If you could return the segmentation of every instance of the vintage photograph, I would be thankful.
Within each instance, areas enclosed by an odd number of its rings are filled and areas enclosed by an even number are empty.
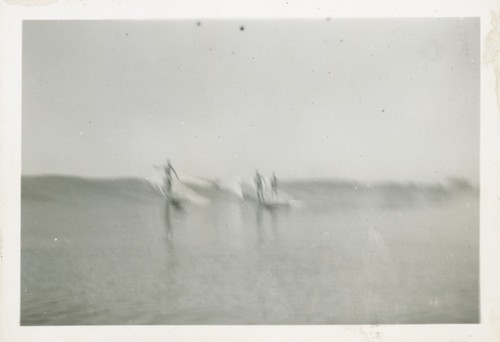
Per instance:
[[[480,324],[479,212],[480,18],[323,18],[311,19],[43,20],[24,20],[22,27],[22,128],[20,325],[27,326],[97,325],[334,325],[357,324]]]

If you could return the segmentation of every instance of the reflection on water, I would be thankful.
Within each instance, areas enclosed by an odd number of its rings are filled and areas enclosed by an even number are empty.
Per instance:
[[[263,243],[267,235],[272,234],[272,238],[275,240],[279,240],[280,221],[280,217],[286,216],[288,212],[286,208],[271,208],[258,205],[255,205],[256,229],[258,239],[257,239],[259,243]]]
[[[456,201],[436,207],[411,208],[398,210],[340,210],[336,207],[302,208],[297,209],[269,208],[221,195],[212,197],[210,205],[201,206],[186,204],[175,206],[160,200],[116,202],[106,198],[94,199],[82,205],[60,202],[23,201],[21,321],[25,325],[94,324],[331,324],[476,322],[478,318],[478,207],[470,201]]]
[[[173,274],[175,271],[177,261],[176,257],[175,242],[174,231],[174,227],[172,219],[172,210],[177,209],[168,202],[167,201],[165,205],[164,216],[165,232],[165,236],[164,240],[166,244],[166,250],[167,264],[166,270],[167,274],[173,275],[168,278],[172,278],[175,280]]]
[[[170,202],[167,201],[165,205],[165,209],[164,214],[165,212],[164,219],[167,235],[167,241],[171,241],[173,238],[173,228],[171,215],[171,206]]]

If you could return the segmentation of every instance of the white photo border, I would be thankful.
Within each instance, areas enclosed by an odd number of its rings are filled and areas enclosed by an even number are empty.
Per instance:
[[[262,0],[247,1],[213,0],[136,1],[130,0],[97,1],[73,0],[0,0],[0,234],[0,292],[0,340],[8,342],[15,341],[196,341],[206,340],[221,341],[253,341],[257,340],[288,341],[478,341],[500,341],[500,335],[500,192],[500,113],[496,107],[494,71],[492,67],[481,64],[481,97],[480,174],[481,178],[480,241],[481,324],[385,325],[344,325],[246,326],[78,326],[54,327],[20,327],[20,186],[21,164],[21,126],[22,20],[79,19],[122,19],[237,18],[246,19],[261,18],[416,17],[479,17],[481,21],[481,54],[484,49],[485,38],[490,29],[490,11],[500,10],[496,1],[467,1],[423,0],[412,2],[381,0],[370,2],[355,0],[330,1]]]

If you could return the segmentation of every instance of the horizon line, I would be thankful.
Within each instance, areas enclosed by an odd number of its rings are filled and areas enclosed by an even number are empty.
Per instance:
[[[465,177],[453,176],[447,176],[440,180],[434,181],[406,180],[373,180],[373,181],[335,177],[313,177],[309,178],[299,177],[295,178],[291,177],[278,178],[279,181],[284,183],[291,182],[332,182],[358,184],[393,184],[416,185],[441,185],[455,182],[464,182],[476,188],[480,188],[480,179],[477,183]],[[111,180],[142,180],[147,181],[154,180],[150,177],[133,175],[123,176],[98,176],[73,174],[55,173],[49,173],[27,174],[20,173],[21,178],[25,177],[32,178],[52,177],[69,178],[76,178],[84,180],[102,181]],[[185,180],[194,179],[204,180],[210,182],[215,182],[218,180],[227,180],[242,179],[238,176],[227,178],[221,178],[215,177],[211,178],[193,175],[188,175],[186,176],[180,176],[182,182],[183,177]]]

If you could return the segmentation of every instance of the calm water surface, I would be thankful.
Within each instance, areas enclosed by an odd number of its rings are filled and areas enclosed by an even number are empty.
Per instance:
[[[478,211],[477,199],[461,198],[432,205],[410,206],[396,209],[363,207],[348,209],[330,205],[306,205],[300,208],[269,210],[221,193],[213,197],[210,206],[186,205],[181,208],[169,206],[160,198],[138,199],[98,196],[69,201],[28,198],[22,201],[22,255],[21,321],[22,325],[151,324],[357,324],[398,323],[473,323],[479,320]]]

